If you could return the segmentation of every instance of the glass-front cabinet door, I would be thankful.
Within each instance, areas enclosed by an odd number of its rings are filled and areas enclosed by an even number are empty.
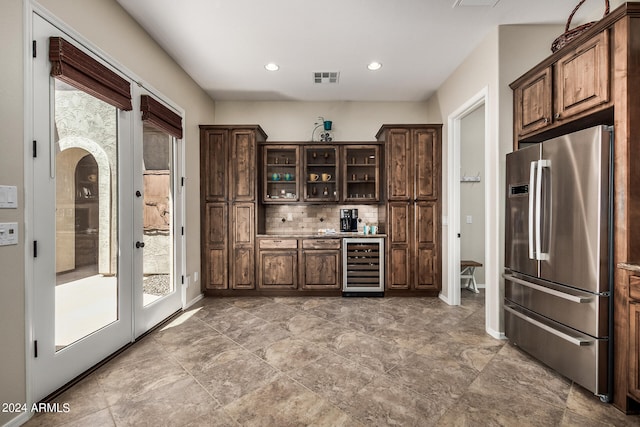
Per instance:
[[[299,146],[265,146],[263,153],[264,170],[263,189],[263,203],[287,203],[298,202],[300,199],[298,187],[299,177]]]
[[[344,158],[343,159],[343,185],[344,201],[351,202],[366,203],[379,201],[380,196],[379,187],[380,176],[379,159],[379,147],[371,145],[361,145],[357,146],[347,146],[343,147]]]
[[[339,200],[338,176],[338,152],[336,146],[305,146],[303,155],[304,163],[304,202],[336,202]]]

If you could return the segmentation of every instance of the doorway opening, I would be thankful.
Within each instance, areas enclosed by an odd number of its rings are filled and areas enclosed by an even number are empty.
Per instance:
[[[491,283],[485,279],[484,270],[493,262],[490,252],[486,232],[489,228],[488,203],[488,195],[484,194],[489,176],[488,161],[488,137],[487,108],[488,88],[484,88],[450,115],[448,119],[448,200],[448,229],[447,274],[448,278],[447,291],[448,304],[460,306],[462,292],[471,292],[463,288],[467,282],[461,280],[463,253],[465,260],[482,264],[482,268],[476,267],[474,273],[477,283],[490,287]],[[485,287],[484,296],[486,309],[487,290]],[[478,197],[481,197],[482,207],[478,206]],[[483,195],[476,194],[481,187]],[[478,153],[482,154],[482,160],[478,160]],[[476,152],[475,158],[469,151]],[[461,212],[465,213],[463,218]],[[463,156],[465,161],[463,166]]]
[[[459,193],[460,199],[460,248],[462,293],[483,293],[482,289],[485,287],[485,197],[486,199],[484,162],[485,141],[484,134],[485,108],[484,103],[460,119],[460,168],[461,172]],[[460,300],[467,301],[468,297]]]

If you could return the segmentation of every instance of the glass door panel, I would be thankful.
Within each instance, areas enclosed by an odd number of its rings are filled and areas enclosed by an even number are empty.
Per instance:
[[[172,183],[174,178],[172,173],[173,157],[173,137],[164,132],[145,125],[143,129],[143,225],[143,303],[145,307],[154,302],[175,292],[174,273],[174,247],[173,216],[174,208]]]
[[[304,157],[305,174],[304,178],[305,186],[305,202],[338,202],[338,196],[337,178],[338,164],[337,148],[333,146],[304,146]]]
[[[55,79],[54,102],[55,113],[54,138],[58,149],[55,155],[55,271],[56,276],[55,299],[55,346],[58,351],[108,325],[118,319],[118,185],[117,108]]]
[[[274,147],[266,146],[263,153],[264,167],[264,173],[263,202],[268,203],[289,203],[299,201],[298,186],[299,173],[298,154],[298,146],[292,146],[289,147],[281,146]]]
[[[346,146],[344,149],[344,155],[343,164],[345,176],[344,177],[344,200],[350,202],[356,202],[360,203],[375,202],[379,200],[379,159],[377,146],[362,146],[352,147]]]

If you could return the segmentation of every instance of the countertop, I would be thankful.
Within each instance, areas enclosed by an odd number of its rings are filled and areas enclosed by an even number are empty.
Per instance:
[[[621,263],[617,264],[617,267],[623,269],[633,272],[638,273],[640,273],[640,263],[636,263],[629,262],[625,263]]]
[[[335,238],[337,239],[349,237],[366,238],[376,238],[378,237],[385,238],[387,234],[369,234],[365,235],[361,232],[338,232],[334,233],[276,233],[258,234],[257,237],[260,238],[317,238],[324,239]]]

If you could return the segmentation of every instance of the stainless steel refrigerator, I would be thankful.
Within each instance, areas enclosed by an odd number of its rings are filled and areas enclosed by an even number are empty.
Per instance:
[[[608,401],[610,390],[610,289],[612,285],[611,248],[611,144],[612,134],[609,127],[597,126],[553,139],[508,154],[506,162],[505,272],[504,309],[506,335],[511,342],[560,373]]]

